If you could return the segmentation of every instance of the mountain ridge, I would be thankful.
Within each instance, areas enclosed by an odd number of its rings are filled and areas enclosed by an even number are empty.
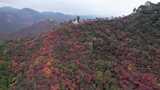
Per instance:
[[[58,23],[70,20],[74,18],[74,16],[68,15],[66,15],[62,13],[56,13],[52,12],[52,14],[50,11],[50,15],[46,14],[48,12],[39,12],[29,8],[18,9],[10,7],[1,7],[0,10],[0,21],[1,19],[0,28],[0,32],[4,33],[5,32],[14,32],[22,29],[32,25],[32,24],[37,23],[44,20],[51,19]]]

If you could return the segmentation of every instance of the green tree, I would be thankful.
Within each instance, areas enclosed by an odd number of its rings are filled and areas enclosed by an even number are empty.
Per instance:
[[[10,83],[11,79],[11,75],[9,71],[9,66],[10,62],[9,57],[6,52],[7,47],[6,47],[5,43],[0,43],[0,90],[8,90],[9,88]]]

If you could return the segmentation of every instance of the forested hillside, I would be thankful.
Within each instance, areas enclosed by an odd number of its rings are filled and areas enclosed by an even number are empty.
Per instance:
[[[10,83],[11,83],[13,78],[12,75],[10,68],[11,61],[9,55],[7,53],[7,44],[3,42],[0,41],[0,90],[8,90],[9,86],[10,88]]]
[[[14,41],[8,41],[7,44],[6,55],[10,58],[6,60],[12,63],[6,66],[5,67],[5,71],[11,71],[9,75],[11,82],[9,82],[9,89],[14,90],[160,90],[160,28],[159,24],[160,20],[160,3],[156,4],[147,1],[147,3],[134,10],[134,12],[128,16],[116,18],[110,20],[106,19],[100,20],[90,20],[78,23],[80,24],[65,23],[51,31],[43,33],[38,36],[34,38],[19,39]],[[5,88],[4,90],[7,90],[8,84],[8,83],[0,87]],[[10,79],[3,79],[6,80],[10,80]],[[6,68],[8,66],[11,68]]]

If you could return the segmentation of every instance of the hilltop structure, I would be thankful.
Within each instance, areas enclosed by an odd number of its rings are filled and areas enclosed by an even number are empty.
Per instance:
[[[80,16],[78,16],[71,22],[74,24],[79,24],[80,22]]]

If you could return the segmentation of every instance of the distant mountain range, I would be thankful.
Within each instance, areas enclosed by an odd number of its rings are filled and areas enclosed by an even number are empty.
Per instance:
[[[28,8],[19,9],[10,7],[1,7],[0,10],[0,39],[7,39],[13,36],[17,38],[19,36],[24,36],[32,34],[37,34],[43,32],[45,32],[52,29],[50,28],[52,27],[48,27],[52,24],[53,27],[55,23],[56,24],[57,24],[71,20],[72,20],[77,16],[71,15],[67,15],[62,13],[56,12],[41,12]],[[95,17],[93,16],[81,16],[82,19],[93,18]]]
[[[39,12],[28,8],[18,9],[10,7],[1,7],[0,10],[0,32],[2,33],[6,33],[15,32],[21,29],[25,28],[41,21],[47,20],[51,20],[57,23],[67,21],[72,19],[76,16],[66,15],[61,13],[47,12]]]

